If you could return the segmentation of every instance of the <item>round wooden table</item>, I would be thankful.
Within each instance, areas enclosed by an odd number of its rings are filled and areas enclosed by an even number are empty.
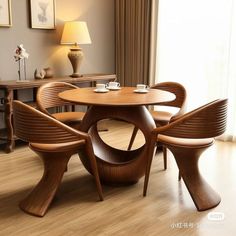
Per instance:
[[[89,109],[86,113],[79,130],[87,132],[91,135],[95,155],[97,159],[98,168],[101,180],[103,182],[111,184],[129,184],[136,183],[145,173],[147,159],[147,152],[150,140],[150,133],[156,126],[154,120],[145,105],[157,105],[162,102],[166,102],[175,99],[175,95],[168,92],[155,89],[151,89],[146,93],[134,93],[135,87],[123,87],[117,91],[110,91],[106,93],[98,93],[94,92],[94,88],[83,88],[65,91],[59,94],[59,98],[78,104],[88,105]],[[97,128],[97,122],[108,118],[115,119],[119,119],[131,123],[139,128],[142,132],[145,139],[145,144],[141,147],[137,149],[129,151],[121,150],[114,148],[103,142],[98,133]],[[84,153],[80,153],[80,158],[86,169],[91,173],[90,164]]]

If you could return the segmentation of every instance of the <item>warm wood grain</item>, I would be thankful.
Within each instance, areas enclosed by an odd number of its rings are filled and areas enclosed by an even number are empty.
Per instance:
[[[38,154],[38,156],[42,159],[44,166],[44,173],[41,179],[31,192],[20,204],[20,208],[27,213],[38,216],[44,216],[50,205],[55,195],[60,184],[65,171],[67,170],[67,166],[71,156],[79,151],[85,153],[91,167],[91,172],[94,176],[99,196],[101,200],[103,200],[102,191],[98,173],[97,165],[90,138],[87,134],[81,132],[71,128],[49,116],[19,101],[13,101],[13,113],[15,132],[18,138],[22,139],[24,141],[29,142],[29,147]]]
[[[107,80],[109,81],[110,80],[112,81],[116,79],[116,75],[114,74],[86,74],[81,77],[77,78],[67,77],[57,77],[46,79],[41,79],[43,80],[37,79],[33,79],[23,82],[18,82],[15,80],[1,80],[0,83],[0,88],[7,89],[12,89],[10,90],[17,89],[25,89],[34,87],[38,87],[46,83],[51,82],[65,82],[75,84],[90,82],[102,81]]]
[[[175,99],[171,101],[163,101],[162,103],[156,104],[162,107],[165,106],[178,108],[178,111],[174,113],[173,112],[157,110],[150,110],[151,113],[154,120],[156,124],[156,126],[160,126],[168,124],[172,119],[172,121],[175,119],[184,114],[186,106],[186,99],[187,95],[186,90],[183,85],[180,84],[176,82],[161,82],[163,83],[158,83],[152,86],[151,88],[169,92],[174,94],[175,95]],[[133,143],[137,133],[138,129],[137,127],[134,127],[133,134],[132,134],[128,148],[128,150],[131,150]],[[166,149],[163,145],[163,153],[164,169],[168,168],[167,167],[167,162]],[[160,142],[158,145],[161,146]]]
[[[7,236],[57,236],[61,235],[70,236],[100,236],[109,235],[122,236],[126,235],[145,236],[167,236],[171,235],[178,236],[232,236],[236,235],[235,218],[236,206],[235,202],[236,190],[235,186],[236,174],[236,143],[216,141],[214,145],[203,153],[199,163],[202,175],[207,177],[208,181],[221,195],[222,202],[214,209],[198,213],[183,181],[177,182],[178,170],[173,154],[168,151],[168,169],[163,171],[162,153],[157,153],[153,160],[147,197],[143,198],[141,190],[143,185],[143,178],[135,185],[119,187],[109,186],[103,186],[105,201],[97,201],[97,195],[92,176],[88,173],[80,162],[77,154],[73,155],[68,165],[68,171],[64,173],[64,177],[49,211],[43,218],[36,218],[22,212],[17,206],[20,200],[34,187],[42,173],[42,163],[35,153],[25,145],[17,143],[15,151],[9,154],[0,151],[0,236]],[[120,149],[126,150],[132,132],[133,126],[123,122],[106,121],[105,124],[109,131],[100,133],[105,142]],[[221,212],[225,214],[225,219],[217,222],[208,220],[207,215],[211,212]],[[139,131],[133,147],[138,147],[144,143]],[[182,227],[185,222],[187,227]]]
[[[178,119],[165,126],[156,128],[152,133],[152,140],[151,138],[148,157],[149,159],[145,177],[144,190],[143,194],[146,195],[150,169],[153,153],[155,150],[155,145],[157,140],[161,142],[165,146],[173,153],[181,175],[196,206],[199,211],[207,210],[216,206],[220,203],[220,197],[209,185],[200,174],[198,163],[201,154],[213,144],[214,138],[224,133],[226,128],[227,114],[227,99],[218,99],[182,116]]]
[[[156,126],[148,110],[144,105],[157,104],[164,101],[166,102],[172,100],[176,97],[171,93],[154,89],[150,89],[148,93],[142,94],[138,94],[134,92],[135,88],[131,87],[124,87],[117,91],[110,91],[106,93],[96,93],[93,88],[85,88],[66,91],[59,93],[59,97],[68,101],[80,104],[91,105],[86,113],[80,126],[80,130],[91,134],[94,149],[97,160],[99,172],[102,181],[111,184],[125,184],[136,183],[144,174],[147,161],[148,144],[150,139],[150,133]],[[119,119],[133,124],[141,130],[145,137],[145,144],[138,149],[130,151],[120,150],[115,149],[103,143],[98,134],[96,126],[99,121],[108,118]],[[86,158],[80,155],[81,160],[84,164],[88,171],[90,171],[90,166]]]
[[[95,106],[91,106],[86,113],[80,127],[80,131],[88,132],[91,136],[94,150],[98,165],[99,173],[102,182],[113,184],[129,184],[136,183],[144,174],[147,161],[148,144],[150,137],[150,133],[156,126],[150,114],[145,106],[127,107]],[[140,128],[145,138],[145,144],[141,147],[131,151],[115,149],[102,141],[97,131],[97,122],[109,118],[122,120],[131,123]],[[80,159],[88,170],[90,171],[90,165],[87,158],[81,155],[80,154]]]
[[[151,88],[154,89],[158,89],[163,91],[167,91],[172,93],[175,95],[175,99],[173,101],[167,102],[163,102],[159,105],[165,106],[176,107],[180,109],[177,113],[172,115],[172,118],[174,118],[174,116],[178,116],[184,114],[186,106],[186,100],[187,94],[186,90],[184,86],[176,82],[161,82],[163,83],[158,83],[152,86]],[[158,118],[157,119],[158,121]]]
[[[78,87],[72,84],[64,82],[50,82],[40,86],[40,87],[37,92],[36,100],[38,109],[46,114],[51,116],[64,123],[74,128],[78,129],[79,126],[83,118],[85,113],[84,112],[74,111],[74,104],[61,99],[58,97],[58,93],[65,91],[74,89],[78,89]],[[59,108],[61,112],[53,113],[49,111],[53,108]]]
[[[33,100],[35,99],[35,95],[38,87],[39,87],[49,82],[65,82],[75,84],[80,87],[90,87],[95,85],[97,81],[104,83],[116,80],[116,75],[112,74],[87,74],[79,78],[63,77],[58,77],[47,79],[34,79],[23,82],[18,82],[15,80],[10,80],[8,77],[8,80],[0,80],[0,89],[4,95],[3,99],[4,103],[0,110],[0,112],[4,112],[5,122],[7,137],[3,137],[6,141],[6,146],[5,151],[8,153],[13,151],[15,142],[14,135],[14,130],[12,124],[12,101],[16,98],[18,101],[17,91],[25,89],[33,89]]]
[[[76,90],[66,91],[59,94],[59,97],[63,99],[68,101],[86,105],[110,106],[130,106],[147,105],[158,104],[164,101],[170,101],[175,99],[175,95],[171,94],[171,93],[154,89],[150,89],[148,93],[142,94],[134,93],[135,87],[123,87],[117,91],[110,91],[106,93],[95,93],[94,90],[96,88],[84,88]]]

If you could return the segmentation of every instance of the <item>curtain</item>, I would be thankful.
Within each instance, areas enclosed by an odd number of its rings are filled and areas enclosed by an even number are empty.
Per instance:
[[[155,84],[156,82],[156,58],[157,52],[156,48],[157,44],[157,36],[158,30],[157,32],[158,26],[158,8],[159,0],[153,0],[151,4],[151,26],[150,39],[150,43],[149,68],[149,83],[147,83],[151,86]]]
[[[150,52],[151,46],[151,42],[153,45],[153,41],[151,41],[151,28],[152,26],[151,21],[152,13],[151,15],[152,4],[152,0],[115,0],[115,5],[116,23],[115,27],[116,33],[116,71],[117,77],[120,83],[124,86],[134,86],[139,83],[149,84],[150,78],[150,64],[151,56]]]
[[[176,81],[181,83],[186,87],[188,95],[187,100],[189,110],[213,100],[217,98],[223,98],[227,97],[229,103],[227,129],[223,137],[224,140],[236,141],[236,42],[236,4],[234,0],[200,0],[196,1],[182,0],[159,0],[158,25],[158,34],[156,74],[156,82],[165,81]]]

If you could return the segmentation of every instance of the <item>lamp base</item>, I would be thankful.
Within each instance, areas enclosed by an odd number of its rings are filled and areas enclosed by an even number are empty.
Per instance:
[[[74,73],[70,75],[70,77],[75,78],[83,77],[83,75],[81,74],[74,74]]]
[[[73,74],[69,76],[75,78],[81,77],[81,74],[79,74],[79,70],[81,63],[83,59],[84,53],[83,55],[82,49],[78,47],[73,47],[75,48],[71,48],[68,54],[68,57],[72,65],[73,70]]]

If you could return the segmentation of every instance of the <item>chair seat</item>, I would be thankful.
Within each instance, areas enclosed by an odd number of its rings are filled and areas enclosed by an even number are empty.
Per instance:
[[[85,140],[77,140],[79,141],[75,141],[63,143],[48,144],[40,143],[31,143],[29,144],[30,148],[31,148],[35,151],[52,152],[61,152],[70,151],[74,149],[75,151],[79,149],[79,147],[84,145],[85,144]]]
[[[151,114],[155,122],[160,122],[166,124],[168,124],[171,118],[174,114],[170,112],[164,111],[150,111]]]
[[[62,112],[60,113],[56,113],[52,114],[53,117],[58,120],[62,122],[63,123],[69,124],[67,123],[81,122],[85,114],[84,112]]]
[[[198,147],[209,146],[213,144],[214,140],[213,138],[197,139],[193,139],[177,138],[164,135],[158,135],[158,141],[159,141],[163,144],[169,144],[173,146],[176,146],[190,148],[194,148]]]

